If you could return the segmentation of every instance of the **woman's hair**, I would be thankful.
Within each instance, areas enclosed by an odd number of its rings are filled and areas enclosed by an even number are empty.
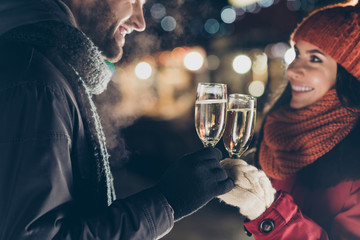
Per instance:
[[[360,105],[360,81],[339,64],[337,64],[337,70],[336,81],[335,85],[336,91],[342,105],[346,108],[351,112],[359,115]],[[284,105],[289,104],[291,99],[291,87],[289,82],[285,85],[280,86],[279,94],[275,94],[271,102],[274,103],[270,106],[270,110],[265,114],[268,114]],[[258,137],[256,140],[256,149],[259,150],[260,146],[263,136],[263,129],[265,121],[263,121],[259,133]],[[259,151],[255,151],[254,160],[253,164],[259,168],[260,166],[258,161],[259,157]]]
[[[337,64],[337,71],[335,88],[338,96],[342,105],[350,111],[354,113],[354,110],[360,110],[360,82],[357,78],[352,75],[343,67],[339,64]],[[273,111],[286,104],[289,104],[291,99],[291,87],[289,82],[281,93],[281,95],[277,97],[277,99],[270,109],[270,112]]]
[[[343,106],[352,111],[351,108],[354,108],[358,110],[360,109],[360,81],[352,75],[344,68],[339,64],[337,64],[337,71],[336,88],[337,94]]]

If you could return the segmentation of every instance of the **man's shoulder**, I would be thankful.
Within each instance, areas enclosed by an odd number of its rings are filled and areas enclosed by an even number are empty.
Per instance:
[[[54,64],[43,54],[36,48],[30,45],[14,42],[0,43],[0,91],[5,89],[23,85],[37,85],[46,87],[57,92],[69,91],[69,87],[64,76]]]

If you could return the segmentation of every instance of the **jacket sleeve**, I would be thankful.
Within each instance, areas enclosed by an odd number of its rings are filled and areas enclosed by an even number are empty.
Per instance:
[[[333,223],[331,227],[331,239],[344,240],[360,239],[360,180],[356,180],[358,181],[354,181],[351,187],[349,195],[346,200],[341,212],[336,215],[334,219]]]
[[[280,191],[278,197],[270,207],[259,217],[251,221],[245,221],[244,225],[247,231],[252,234],[256,240],[328,240],[329,238],[326,232],[320,226],[310,219],[303,215],[298,207],[294,202],[292,198],[289,194]]]
[[[115,201],[111,206],[103,208],[101,212],[86,216],[79,211],[79,193],[74,190],[74,165],[72,161],[74,117],[75,108],[62,89],[56,89],[43,83],[38,79],[55,74],[36,70],[38,80],[17,82],[13,80],[10,84],[4,84],[4,75],[0,76],[0,163],[0,239],[6,240],[19,239],[118,239],[135,240],[156,239],[167,233],[173,227],[173,212],[166,200],[160,193],[153,189],[149,189],[124,199]],[[89,212],[94,210],[88,207]]]

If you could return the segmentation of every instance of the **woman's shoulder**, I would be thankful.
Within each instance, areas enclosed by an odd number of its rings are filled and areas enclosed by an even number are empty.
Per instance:
[[[360,180],[360,149],[359,145],[360,139],[360,120],[358,120],[356,125],[348,135],[332,149],[313,163],[307,166],[298,172],[298,179],[306,185],[314,187],[328,187],[333,186],[343,181],[352,180]]]

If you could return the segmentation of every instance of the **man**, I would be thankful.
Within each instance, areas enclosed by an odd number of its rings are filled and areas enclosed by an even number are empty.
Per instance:
[[[161,180],[153,187],[126,198],[116,200],[104,134],[91,96],[104,91],[111,76],[104,59],[114,62],[118,61],[121,57],[126,34],[146,29],[142,10],[144,0],[1,0],[0,5],[0,161],[0,239],[140,239],[157,239],[169,232],[174,222],[192,213],[216,196],[228,192],[233,187],[233,183],[219,164],[221,153],[216,149],[207,148],[179,159],[165,173]]]

